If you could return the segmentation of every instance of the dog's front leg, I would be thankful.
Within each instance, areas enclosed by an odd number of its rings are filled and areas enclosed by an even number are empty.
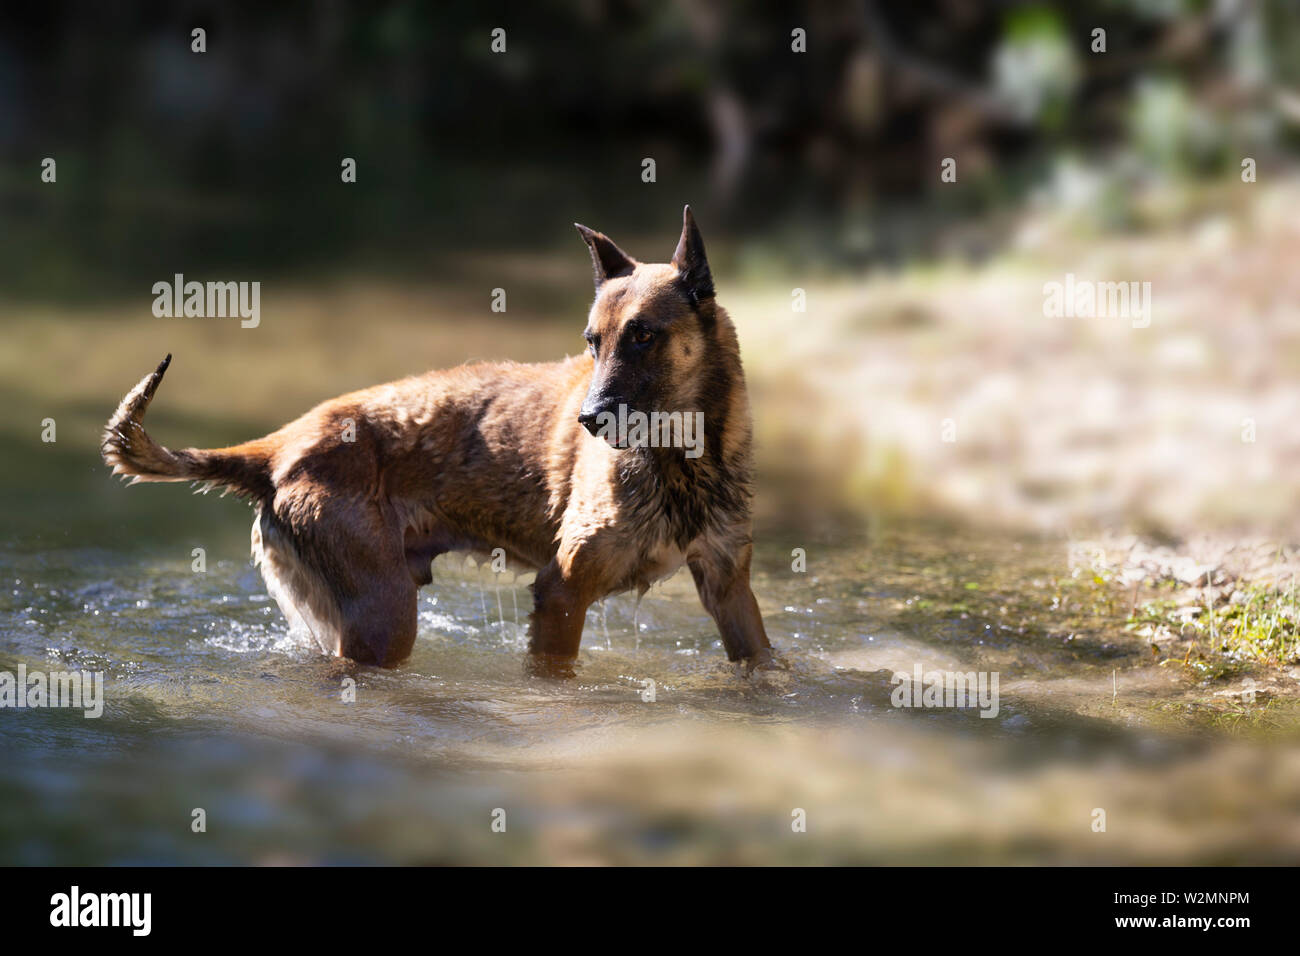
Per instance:
[[[716,552],[692,558],[689,564],[701,601],[717,624],[729,660],[745,662],[747,671],[772,661],[772,651],[757,603],[750,586],[750,562],[753,546],[747,543],[740,547],[737,557]]]
[[[533,585],[534,609],[531,617],[529,650],[531,669],[536,673],[552,676],[572,676],[572,664],[578,654],[587,609],[591,603],[590,591],[572,571],[566,573],[555,560],[539,572]]]

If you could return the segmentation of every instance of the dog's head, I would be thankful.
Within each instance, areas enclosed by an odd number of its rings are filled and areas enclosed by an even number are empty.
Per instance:
[[[637,263],[605,235],[575,223],[592,256],[596,293],[584,334],[594,365],[591,383],[577,420],[594,435],[604,420],[619,413],[619,406],[642,413],[691,411],[698,407],[699,385],[715,348],[718,314],[714,302],[714,288],[701,236],[688,205],[684,210],[682,232],[670,264]]]

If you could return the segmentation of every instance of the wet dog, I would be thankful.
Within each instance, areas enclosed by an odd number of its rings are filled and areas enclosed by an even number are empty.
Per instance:
[[[669,264],[639,264],[602,233],[577,225],[592,257],[596,291],[584,334],[587,353],[550,364],[485,363],[432,372],[334,398],[263,438],[221,449],[167,449],[148,436],[141,422],[170,362],[170,355],[125,397],[105,429],[101,452],[113,472],[136,481],[192,481],[222,487],[255,503],[251,551],[289,624],[307,629],[327,654],[391,667],[409,656],[417,633],[417,588],[432,582],[431,561],[445,551],[505,554],[508,561],[535,570],[529,650],[542,669],[565,671],[578,654],[587,608],[610,593],[638,591],[688,565],[703,605],[715,620],[728,657],[751,668],[770,660],[772,652],[750,584],[752,469],[750,410],[734,325],[717,301],[702,238],[687,206],[679,242]]]

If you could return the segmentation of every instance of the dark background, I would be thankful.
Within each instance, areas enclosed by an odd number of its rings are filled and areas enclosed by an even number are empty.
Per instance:
[[[340,264],[420,275],[437,268],[440,250],[568,243],[568,222],[588,218],[634,230],[670,228],[682,201],[691,200],[712,230],[778,243],[794,260],[862,268],[944,248],[941,227],[964,221],[984,225],[968,253],[986,253],[999,236],[990,215],[1021,197],[1064,152],[1096,153],[1132,139],[1130,109],[1139,80],[1157,75],[1225,113],[1263,101],[1297,79],[1300,14],[1287,4],[1234,5],[1258,11],[1261,49],[1242,49],[1237,17],[1216,16],[1212,3],[875,3],[543,2],[524,4],[346,3],[8,4],[0,24],[0,146],[7,245],[0,276],[8,295],[71,297],[133,287],[156,274],[159,261],[183,256],[219,266],[308,275]],[[1071,68],[999,83],[991,66],[1000,48],[1020,42],[1073,47]],[[1162,158],[1169,167],[1211,174],[1234,168],[1247,131],[1225,127],[1207,143]],[[45,154],[59,159],[59,189],[43,190],[31,171]],[[934,169],[948,155],[959,160],[963,189],[943,189]],[[1241,83],[1241,56],[1268,55],[1265,77],[1249,86]],[[1294,124],[1249,144],[1273,152],[1295,146]],[[359,161],[358,189],[337,189],[341,156]],[[658,188],[641,187],[640,160],[651,155],[658,162]],[[1108,54],[1087,56],[1091,28],[1107,28]],[[1039,98],[1038,108],[1024,115],[1008,104],[1015,89]],[[197,25],[207,29],[207,53],[191,54],[188,33]],[[490,30],[507,28],[507,53],[489,52]],[[792,54],[790,30],[807,30],[809,54]],[[866,219],[876,224],[869,239],[854,228]]]

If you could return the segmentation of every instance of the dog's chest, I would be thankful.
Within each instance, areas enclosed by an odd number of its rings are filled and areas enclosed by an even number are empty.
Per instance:
[[[671,542],[663,542],[643,555],[635,576],[637,588],[644,590],[652,584],[667,578],[679,570],[686,561],[686,552]]]

